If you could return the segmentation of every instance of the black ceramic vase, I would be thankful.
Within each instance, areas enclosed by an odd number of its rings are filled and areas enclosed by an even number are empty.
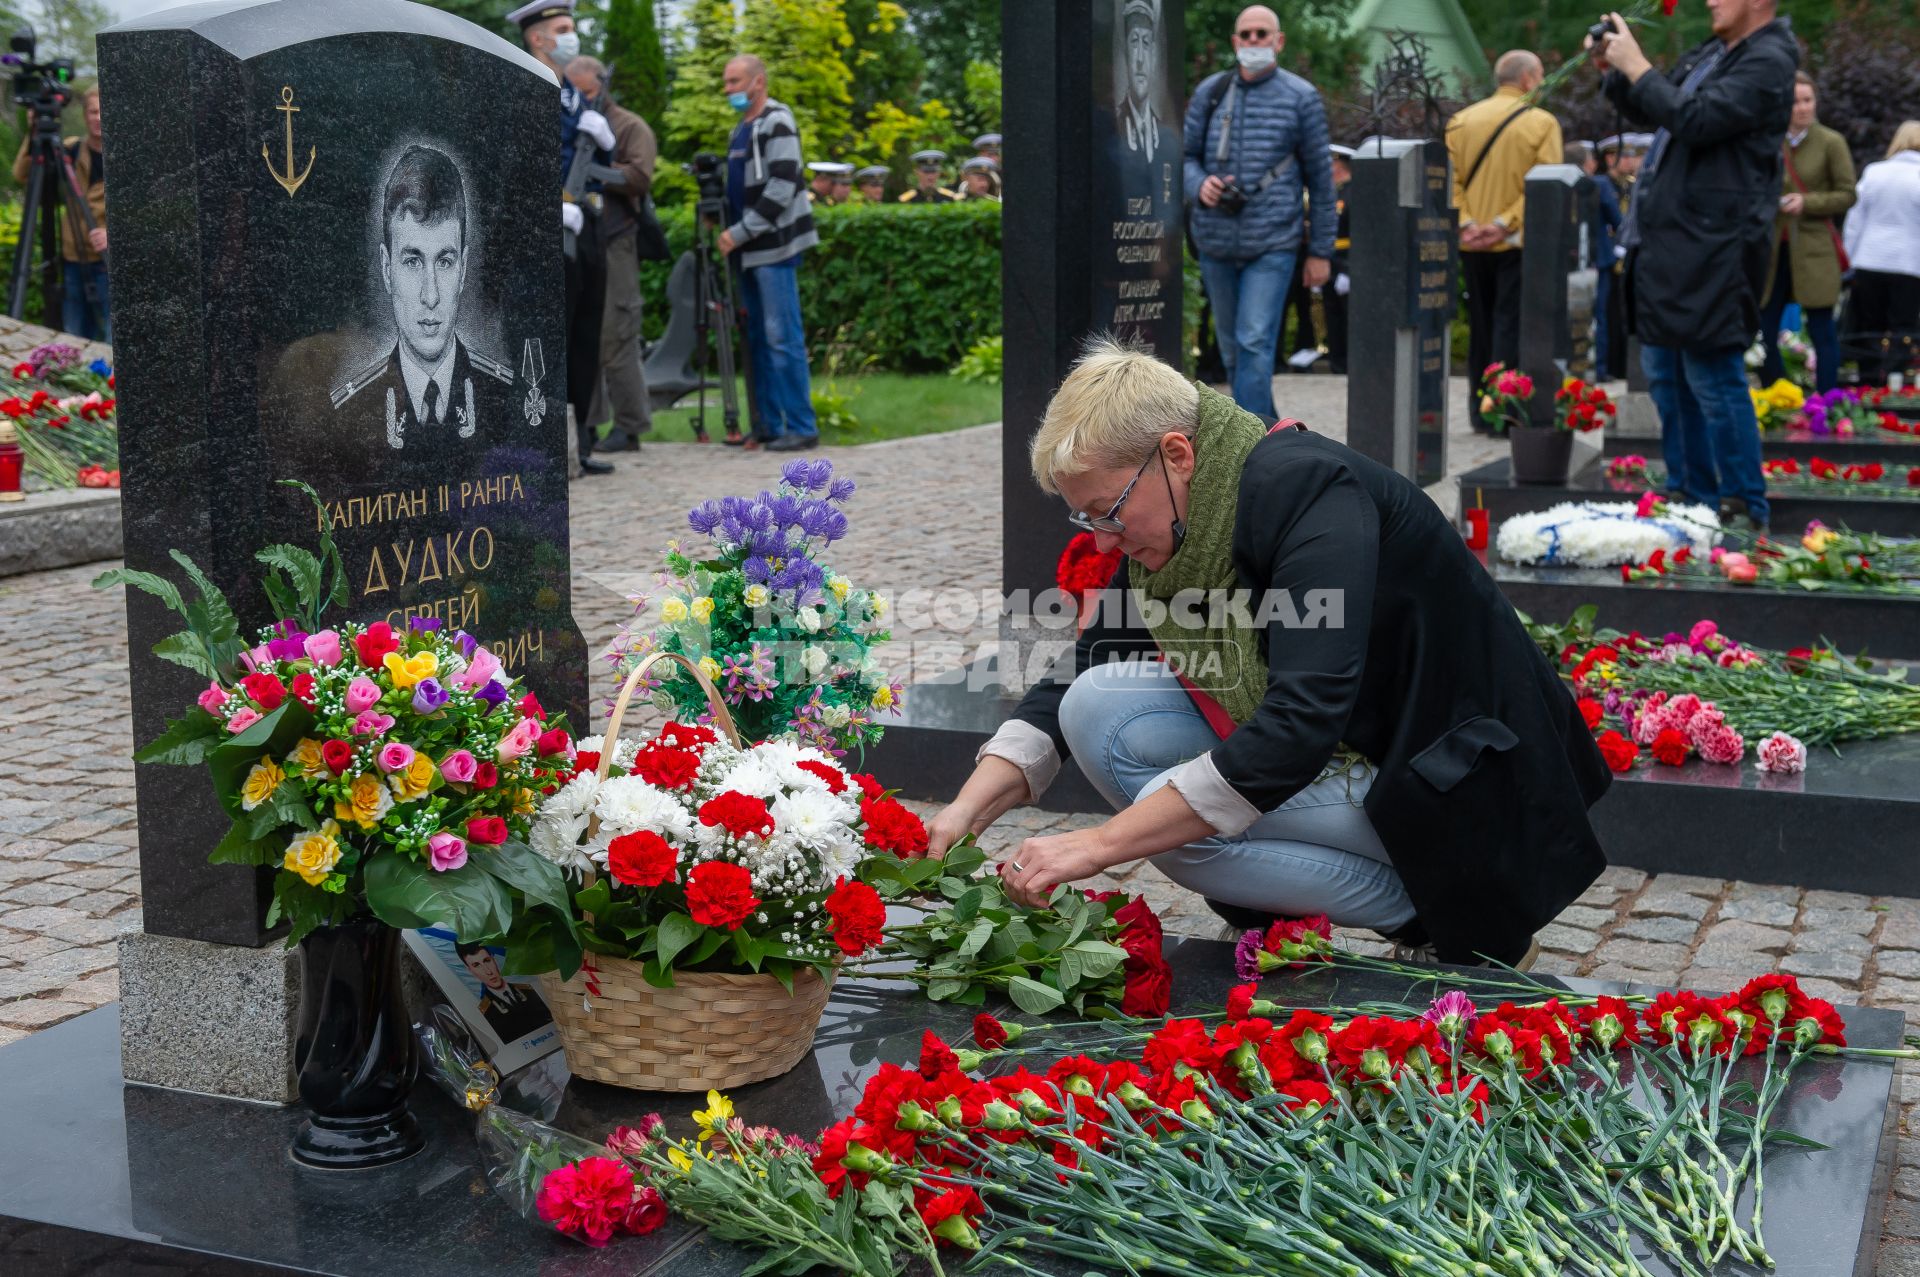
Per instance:
[[[417,1051],[402,997],[398,964],[400,940],[397,930],[365,914],[338,926],[317,928],[302,940],[302,992],[296,1054],[299,1094],[310,1115],[295,1137],[291,1155],[302,1164],[329,1169],[364,1169],[392,1163],[420,1151],[425,1141],[406,1102],[420,1072]]]
[[[1552,427],[1517,426],[1510,429],[1513,479],[1519,483],[1565,485],[1568,477],[1573,441],[1572,432]]]

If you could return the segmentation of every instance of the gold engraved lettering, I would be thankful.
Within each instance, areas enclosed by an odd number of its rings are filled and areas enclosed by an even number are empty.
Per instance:
[[[390,589],[382,561],[379,546],[374,546],[370,559],[363,594],[370,595]],[[373,584],[377,576],[379,585]]]

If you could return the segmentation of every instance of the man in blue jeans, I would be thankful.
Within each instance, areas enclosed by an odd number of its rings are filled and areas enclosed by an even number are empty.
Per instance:
[[[1185,192],[1194,204],[1190,224],[1234,401],[1250,412],[1274,416],[1272,386],[1277,340],[1297,254],[1306,249],[1301,283],[1310,290],[1327,284],[1336,234],[1337,208],[1325,112],[1319,94],[1308,82],[1276,67],[1285,39],[1273,10],[1255,5],[1240,13],[1232,38],[1239,69],[1210,76],[1196,90],[1187,110],[1183,139]],[[1303,246],[1303,192],[1312,227]]]
[[[817,447],[819,435],[811,400],[808,360],[796,275],[804,250],[818,243],[805,183],[801,179],[802,147],[790,108],[769,98],[766,65],[755,55],[739,55],[725,65],[724,87],[730,105],[744,116],[729,144],[727,193],[730,223],[716,242],[722,254],[737,253],[748,316],[749,373],[767,450],[783,452]],[[729,438],[727,444],[755,449],[760,441]]]
[[[1787,21],[1775,16],[1775,0],[1718,0],[1711,7],[1713,37],[1681,56],[1667,74],[1656,73],[1623,19],[1609,14],[1606,35],[1592,45],[1605,92],[1631,121],[1657,126],[1622,228],[1631,327],[1642,341],[1642,362],[1661,421],[1668,491],[1677,497],[1718,506],[1722,525],[1740,532],[1764,532],[1769,518],[1755,417],[1743,357],[1760,326],[1760,311],[1782,181],[1781,149],[1788,125],[1799,53]]]

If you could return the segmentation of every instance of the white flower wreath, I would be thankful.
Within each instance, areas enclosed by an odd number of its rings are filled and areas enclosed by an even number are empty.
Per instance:
[[[1715,511],[1703,505],[1668,505],[1659,513],[1640,518],[1633,503],[1570,502],[1506,519],[1499,528],[1496,551],[1504,561],[1524,565],[1595,567],[1644,562],[1658,548],[1672,552],[1689,546],[1695,554],[1709,554],[1719,529]]]

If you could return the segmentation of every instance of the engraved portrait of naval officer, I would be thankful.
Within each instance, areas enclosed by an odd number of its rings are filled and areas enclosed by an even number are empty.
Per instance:
[[[1154,161],[1161,139],[1158,99],[1161,17],[1159,0],[1113,0],[1119,13],[1118,29],[1120,40],[1116,110],[1130,151],[1142,153],[1147,161]]]
[[[510,367],[470,349],[456,331],[469,257],[466,199],[459,170],[447,153],[416,143],[401,153],[388,178],[381,206],[380,248],[381,280],[391,306],[396,332],[394,349],[333,389],[330,396],[335,413],[366,422],[368,431],[394,450],[470,446],[497,441],[509,427],[507,406],[514,376]]]

